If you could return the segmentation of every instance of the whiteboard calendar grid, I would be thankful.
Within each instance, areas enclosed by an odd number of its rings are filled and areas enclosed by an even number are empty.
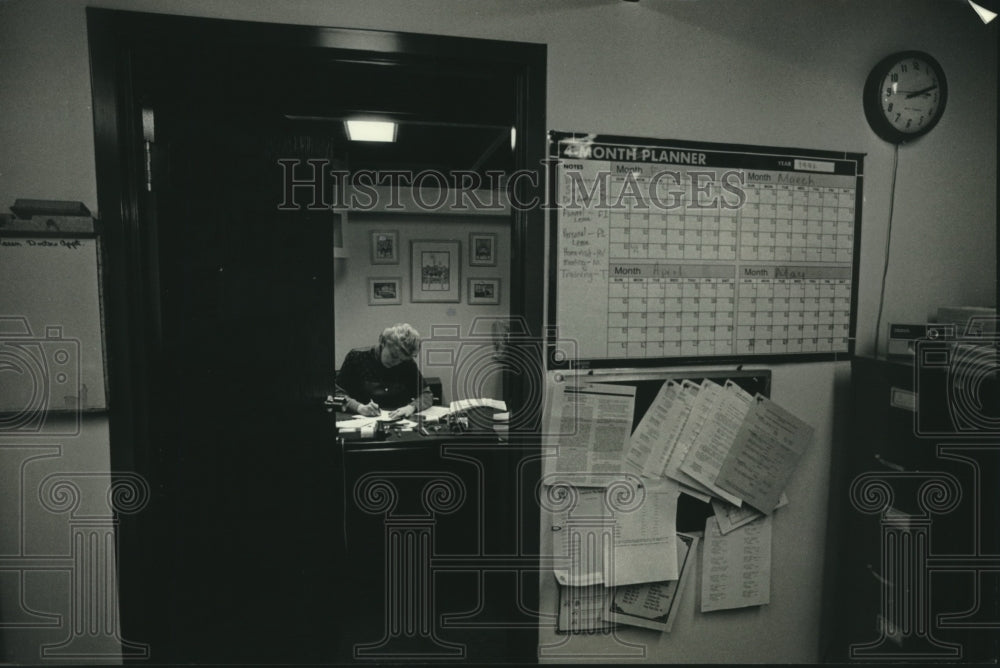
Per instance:
[[[848,154],[601,137],[553,134],[552,149],[557,160],[554,172],[553,272],[550,320],[561,338],[574,338],[585,362],[730,359],[793,356],[835,356],[853,353],[862,155]],[[803,173],[792,165],[818,166],[821,171]]]

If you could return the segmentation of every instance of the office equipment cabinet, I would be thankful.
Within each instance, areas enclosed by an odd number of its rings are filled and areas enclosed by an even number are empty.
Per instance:
[[[848,426],[839,440],[832,467],[823,631],[821,653],[826,661],[898,661],[979,662],[995,660],[1000,582],[1000,554],[997,537],[999,438],[995,428],[997,371],[982,365],[964,368],[943,355],[941,365],[914,364],[859,358],[852,360]],[[979,412],[979,418],[961,423],[961,418]]]

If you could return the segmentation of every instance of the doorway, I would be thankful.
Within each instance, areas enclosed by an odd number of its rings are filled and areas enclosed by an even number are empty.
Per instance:
[[[351,655],[339,636],[348,607],[340,605],[351,564],[345,563],[341,528],[346,493],[334,447],[334,422],[321,403],[332,390],[335,364],[334,215],[306,205],[282,211],[281,158],[325,160],[334,169],[347,161],[343,147],[319,124],[302,124],[289,116],[339,115],[353,95],[384,96],[391,87],[354,79],[361,68],[381,67],[390,78],[422,71],[434,79],[487,73],[494,81],[479,102],[492,107],[491,94],[507,99],[517,136],[542,138],[544,129],[544,47],[481,40],[174,17],[88,8],[88,29],[92,66],[99,205],[108,260],[105,266],[112,470],[143,474],[154,493],[147,511],[120,519],[118,534],[119,603],[124,638],[149,645],[153,662],[337,662]],[[511,213],[510,308],[540,337],[543,249],[541,210]],[[539,172],[543,147],[540,142],[521,142],[511,154],[511,168]],[[519,181],[521,202],[539,194],[545,179]],[[479,106],[448,104],[446,112],[469,121]],[[537,537],[528,516],[523,534]]]

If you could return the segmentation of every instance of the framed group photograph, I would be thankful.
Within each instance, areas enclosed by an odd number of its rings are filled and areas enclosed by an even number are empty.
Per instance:
[[[461,258],[459,241],[416,240],[411,242],[411,302],[460,302],[460,272]]]
[[[468,301],[469,305],[495,305],[500,303],[500,278],[469,278]]]
[[[497,262],[497,235],[494,233],[471,233],[469,244],[469,262],[470,266],[496,266]]]
[[[398,231],[391,230],[371,231],[371,264],[399,264],[398,238]]]
[[[397,305],[401,304],[401,277],[372,277],[368,279],[368,301],[369,305]]]

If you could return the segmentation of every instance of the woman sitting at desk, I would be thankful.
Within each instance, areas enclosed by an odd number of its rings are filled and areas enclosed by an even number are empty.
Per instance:
[[[337,385],[347,397],[346,410],[365,416],[378,416],[382,409],[390,410],[389,418],[393,419],[407,417],[432,405],[433,397],[430,388],[425,383],[413,359],[420,346],[419,333],[410,324],[400,323],[387,328],[380,334],[378,346],[351,350],[346,356],[337,377]]]

